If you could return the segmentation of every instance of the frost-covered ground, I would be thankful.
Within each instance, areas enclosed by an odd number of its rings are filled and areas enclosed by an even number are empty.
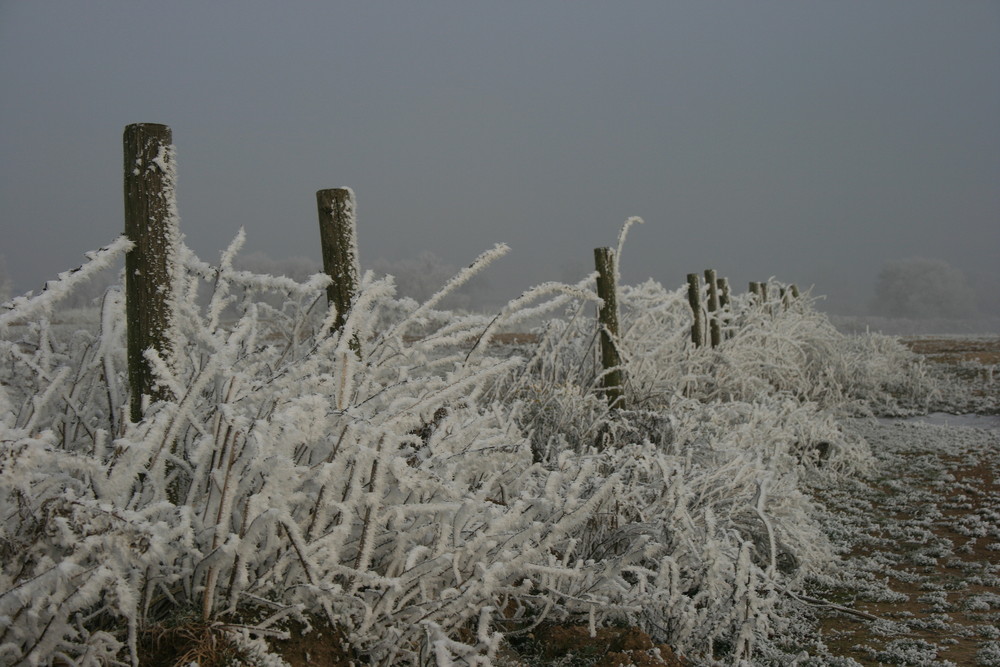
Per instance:
[[[852,657],[862,664],[947,665],[1000,665],[1000,422],[996,417],[934,415],[930,419],[855,421],[846,426],[870,443],[877,462],[863,477],[818,483],[813,493],[823,507],[823,524],[844,555],[846,567],[827,579],[817,581],[816,594],[878,618],[863,619],[830,610],[820,613],[823,636],[831,655]]]
[[[308,630],[338,635],[344,654],[363,664],[499,664],[539,628],[557,625],[632,626],[700,664],[784,664],[824,650],[810,642],[806,598],[816,595],[816,581],[860,577],[858,565],[843,562],[831,490],[826,511],[814,492],[877,479],[894,448],[853,418],[925,412],[954,390],[894,338],[840,335],[805,297],[786,308],[737,294],[725,314],[726,341],[716,349],[692,345],[686,288],[670,289],[652,282],[620,289],[626,410],[610,410],[601,394],[592,276],[575,285],[545,283],[488,317],[435,310],[440,299],[504,252],[503,246],[488,252],[425,304],[395,297],[391,279],[365,278],[343,331],[326,305],[324,275],[300,282],[234,269],[241,238],[213,265],[179,249],[168,350],[148,356],[166,398],[148,405],[141,423],[129,422],[122,291],[112,288],[88,321],[60,322],[59,298],[123,253],[128,243],[117,242],[37,296],[17,299],[0,318],[0,664],[134,664],[165,636],[184,661],[227,656],[245,664],[284,665],[270,641]],[[496,346],[494,336],[540,320],[532,345]]]

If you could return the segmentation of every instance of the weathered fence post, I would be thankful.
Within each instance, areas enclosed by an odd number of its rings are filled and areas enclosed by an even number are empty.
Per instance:
[[[787,311],[790,307],[792,302],[792,291],[790,287],[780,287],[779,290],[781,306],[783,311]]]
[[[729,283],[728,279],[724,277],[717,278],[717,280],[720,302],[720,306],[724,309],[730,306],[731,298]]]
[[[123,133],[125,234],[135,245],[126,255],[125,265],[128,372],[131,392],[130,417],[134,423],[143,418],[143,395],[155,400],[169,398],[169,391],[162,387],[154,389],[153,374],[143,352],[150,348],[165,356],[169,352],[168,330],[171,316],[172,268],[178,236],[176,211],[174,157],[171,129],[165,125],[143,123],[127,125]]]
[[[603,373],[601,385],[610,408],[625,408],[624,389],[624,376],[621,359],[618,348],[619,336],[619,323],[616,286],[615,251],[605,246],[594,250],[597,275],[597,294],[603,300],[599,312],[600,333]]]
[[[720,310],[720,305],[718,285],[715,269],[707,269],[705,272],[705,280],[708,286],[708,299],[709,321],[710,341],[713,348],[717,348],[721,341]]]
[[[723,339],[728,339],[732,337],[733,333],[731,325],[732,321],[731,294],[728,278],[722,277],[717,279],[718,292],[719,294],[721,324],[724,325],[723,334]]]
[[[770,281],[765,283],[749,283],[752,285],[756,285],[756,289],[750,290],[757,295],[757,302],[763,311],[771,315],[774,315],[774,304],[771,303],[771,285]]]
[[[356,294],[360,273],[357,243],[356,210],[355,197],[351,188],[335,188],[320,190],[316,192],[324,270],[332,279],[332,283],[327,287],[328,303],[336,309],[335,329],[341,330]]]
[[[687,274],[689,304],[693,314],[693,320],[691,332],[692,341],[696,347],[704,346],[705,338],[704,313],[702,308],[701,297],[701,286],[699,274],[695,273]]]

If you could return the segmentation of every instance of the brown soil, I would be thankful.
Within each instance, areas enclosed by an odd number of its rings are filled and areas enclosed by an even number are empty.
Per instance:
[[[996,574],[1000,565],[1000,551],[996,551],[995,535],[981,535],[983,525],[992,533],[998,524],[991,517],[1000,506],[1000,485],[997,478],[998,456],[987,454],[977,460],[949,457],[940,459],[946,468],[945,478],[919,480],[917,489],[926,493],[931,502],[912,504],[914,486],[884,483],[876,488],[882,495],[873,505],[875,525],[888,521],[915,528],[912,539],[895,540],[899,535],[883,535],[877,528],[861,539],[849,556],[853,558],[872,558],[891,562],[886,587],[906,598],[893,600],[866,599],[865,593],[841,591],[854,599],[846,601],[851,608],[886,620],[905,622],[905,627],[896,624],[894,632],[886,633],[886,626],[834,612],[821,614],[820,631],[832,654],[852,658],[863,665],[916,664],[896,661],[900,646],[926,647],[939,661],[947,660],[959,665],[974,665],[983,640],[991,637],[1000,618],[1000,582]],[[929,531],[921,537],[919,526]]]
[[[534,344],[539,341],[539,337],[537,334],[527,333],[499,333],[494,336],[493,339],[496,343],[514,345],[521,344]]]
[[[910,470],[886,470],[886,479],[875,485],[870,520],[848,557],[889,563],[885,589],[900,594],[887,601],[883,595],[848,590],[820,592],[827,598],[884,620],[876,623],[830,610],[820,613],[820,632],[833,655],[852,658],[863,665],[904,664],[982,664],[976,657],[985,640],[1000,640],[1000,455],[1000,451],[986,449],[948,456],[940,452],[911,452],[906,456],[925,457],[933,463],[915,477]],[[1000,363],[1000,338],[907,338],[901,342],[954,377],[968,382],[973,394],[992,396],[982,407],[996,406],[997,398],[991,370]],[[927,663],[902,660],[896,653],[907,647],[926,654]],[[970,367],[982,367],[979,372],[961,372]]]
[[[226,630],[227,625],[188,620],[179,623],[159,624],[140,630],[138,646],[139,664],[145,667],[187,667],[195,662],[201,667],[229,667],[246,663],[246,657],[241,649],[235,645]],[[268,644],[292,667],[357,667],[364,664],[355,659],[339,631],[331,630],[323,622],[316,622],[311,629],[299,622],[292,622],[284,629],[289,635],[288,639],[268,638]]]
[[[977,362],[984,365],[995,365],[1000,364],[1000,338],[974,338],[970,339],[948,338],[912,338],[901,340],[905,345],[915,352],[924,355],[929,360],[937,363],[954,364],[965,362]]]
[[[354,667],[361,664],[352,654],[342,633],[336,630],[331,630],[321,624],[306,632],[302,624],[294,624],[288,630],[291,638],[284,640],[270,640],[269,643],[291,667]]]
[[[596,628],[592,637],[587,626],[557,625],[538,629],[527,638],[517,642],[517,650],[508,652],[498,664],[508,667],[525,667],[529,665],[552,664],[584,667],[684,667],[687,663],[675,655],[671,648],[664,644],[655,645],[647,634],[637,629],[612,627]]]
[[[677,657],[668,645],[655,645],[648,635],[634,628],[598,628],[593,638],[586,626],[556,625],[537,629],[534,633],[512,645],[506,645],[494,663],[504,667],[524,667],[553,664],[577,667],[684,667],[688,664]],[[268,642],[293,667],[356,667],[366,663],[353,656],[339,634],[317,629],[303,635],[301,626],[291,630],[291,639]]]
[[[227,638],[225,634],[218,626],[198,621],[185,621],[176,623],[154,625],[140,630],[137,645],[139,664],[145,667],[170,667],[185,666],[195,663],[203,667],[224,667],[240,660],[240,652]]]

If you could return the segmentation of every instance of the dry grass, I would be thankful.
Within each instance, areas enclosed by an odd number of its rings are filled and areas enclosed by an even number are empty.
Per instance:
[[[140,664],[149,667],[185,667],[193,663],[203,667],[226,667],[233,664],[240,664],[244,657],[239,649],[233,643],[219,624],[191,621],[182,623],[158,624],[148,627],[140,634],[139,651]]]

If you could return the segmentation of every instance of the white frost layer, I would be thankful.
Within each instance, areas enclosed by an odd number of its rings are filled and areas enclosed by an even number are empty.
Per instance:
[[[940,426],[967,427],[1000,430],[1000,415],[961,414],[957,415],[940,412],[936,412],[926,415],[904,418],[881,418],[880,422],[888,424],[903,422],[914,423],[922,423]]]

